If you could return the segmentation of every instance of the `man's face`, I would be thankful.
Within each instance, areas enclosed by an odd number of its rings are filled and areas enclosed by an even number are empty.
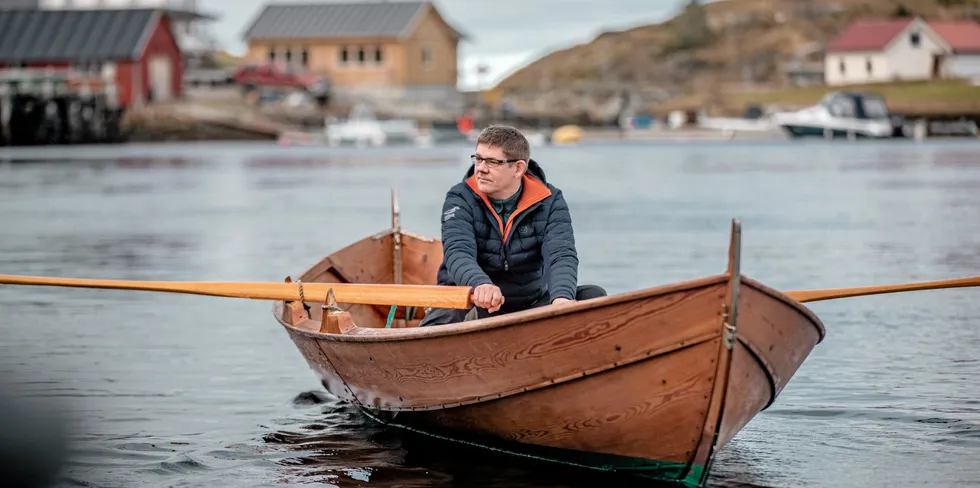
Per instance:
[[[489,196],[494,197],[507,193],[511,190],[515,190],[526,166],[526,162],[522,160],[510,163],[501,163],[509,159],[500,148],[478,143],[476,149],[475,174],[479,190]]]

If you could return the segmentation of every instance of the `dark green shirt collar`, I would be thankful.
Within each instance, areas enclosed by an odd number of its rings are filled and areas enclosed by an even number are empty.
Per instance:
[[[509,217],[516,209],[523,189],[521,184],[516,192],[511,196],[503,200],[497,200],[489,197],[489,199],[493,208],[501,218],[503,224],[505,225]]]

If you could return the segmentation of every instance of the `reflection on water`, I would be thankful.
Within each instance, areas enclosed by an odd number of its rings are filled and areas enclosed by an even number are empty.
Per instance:
[[[628,486],[620,480],[495,456],[387,432],[324,392],[264,302],[183,295],[61,288],[0,287],[0,371],[18,374],[7,394],[62,402],[68,410],[70,458],[63,473],[63,486],[275,486],[301,483],[346,486]],[[980,265],[980,154],[976,142],[791,143],[621,144],[534,148],[534,157],[568,199],[575,224],[582,282],[597,283],[616,293],[724,271],[730,218],[743,220],[743,272],[780,289],[840,287],[976,275]],[[398,187],[404,227],[418,233],[438,236],[442,200],[448,187],[464,178],[471,146],[373,149],[282,148],[271,144],[239,143],[0,150],[0,273],[155,280],[280,281],[333,251],[389,225],[390,188]],[[976,453],[980,451],[980,333],[977,289],[953,289],[813,303],[829,332],[774,404],[754,419],[718,457],[710,482],[714,486],[961,486],[980,483]]]
[[[324,393],[306,392],[294,399],[294,405],[310,414],[309,423],[292,418],[291,423],[262,437],[270,447],[266,454],[279,453],[279,480],[286,483],[330,483],[344,486],[354,482],[366,482],[378,486],[405,486],[544,487],[591,487],[611,484],[624,487],[646,487],[659,486],[648,481],[582,470],[564,466],[556,469],[553,465],[543,466],[540,462],[515,458],[469,447],[421,438],[400,431],[386,430],[357,412],[355,408]]]

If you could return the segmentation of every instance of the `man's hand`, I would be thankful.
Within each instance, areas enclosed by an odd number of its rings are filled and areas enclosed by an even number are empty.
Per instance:
[[[472,296],[474,304],[479,307],[487,309],[489,313],[496,312],[504,302],[504,298],[499,287],[491,284],[483,284],[474,288]]]
[[[559,298],[555,298],[552,302],[552,304],[560,304],[574,301],[567,298],[561,297],[557,297]]]

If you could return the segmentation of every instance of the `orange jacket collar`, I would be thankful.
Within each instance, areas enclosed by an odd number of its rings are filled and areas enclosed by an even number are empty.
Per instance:
[[[493,208],[487,195],[479,190],[475,174],[466,180],[467,185],[482,199],[484,203],[495,217],[500,229],[502,229],[503,243],[507,241],[510,231],[512,225],[518,215],[529,208],[533,205],[547,198],[552,194],[549,188],[539,179],[529,175],[525,172],[522,178],[522,193],[516,209],[509,218],[505,226],[500,217]]]

